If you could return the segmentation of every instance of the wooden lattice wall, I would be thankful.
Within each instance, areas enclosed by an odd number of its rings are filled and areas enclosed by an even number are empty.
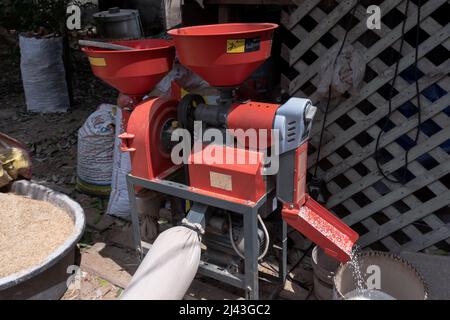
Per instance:
[[[406,0],[360,1],[355,11],[351,10],[357,0],[295,0],[295,5],[283,12],[282,24],[289,33],[282,48],[282,56],[289,66],[282,76],[282,85],[292,96],[309,97],[323,108],[316,90],[319,79],[320,66],[339,45],[351,20],[348,42],[361,52],[367,63],[364,82],[358,96],[349,96],[330,108],[320,156],[318,176],[324,179],[331,194],[326,206],[361,234],[360,246],[396,252],[403,250],[419,251],[425,249],[450,251],[450,93],[450,23],[450,5],[448,0],[421,0],[420,38],[418,72],[422,110],[422,124],[418,144],[414,143],[418,113],[416,98],[414,59],[418,0],[411,0],[406,25],[405,40],[392,102],[393,112],[380,144],[384,171],[392,173],[397,178],[406,177],[406,184],[398,184],[387,181],[377,170],[374,155],[376,139],[384,123],[388,108],[389,93],[399,50]],[[382,18],[381,30],[369,30],[366,25],[367,16],[366,7],[373,4],[380,6]],[[310,171],[315,163],[323,113],[318,115],[313,131],[309,159]],[[405,150],[410,149],[408,170],[403,173]],[[353,20],[348,16],[354,12]]]

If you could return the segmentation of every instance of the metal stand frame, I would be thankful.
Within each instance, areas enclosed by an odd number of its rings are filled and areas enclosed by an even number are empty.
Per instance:
[[[259,208],[267,201],[267,194],[256,203],[243,204],[205,195],[191,191],[192,187],[169,180],[150,180],[139,178],[129,174],[127,177],[127,182],[130,204],[134,247],[138,252],[141,259],[143,258],[143,254],[138,213],[135,200],[135,187],[137,186],[157,192],[200,203],[209,206],[231,211],[243,215],[245,247],[245,275],[235,275],[220,267],[213,264],[201,261],[198,272],[203,275],[226,283],[236,287],[244,289],[246,293],[246,299],[255,300],[259,299],[258,268],[258,258],[259,250],[257,240],[258,224],[257,217]],[[286,279],[287,251],[287,224],[282,220],[282,244],[280,249],[279,270],[278,280],[280,285],[284,285]]]

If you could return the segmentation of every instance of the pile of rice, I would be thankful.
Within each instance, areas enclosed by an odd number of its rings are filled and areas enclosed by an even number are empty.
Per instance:
[[[65,242],[74,230],[74,224],[70,216],[63,210],[48,202],[36,200],[25,197],[12,194],[0,193],[0,278],[29,268],[43,262],[53,251]]]

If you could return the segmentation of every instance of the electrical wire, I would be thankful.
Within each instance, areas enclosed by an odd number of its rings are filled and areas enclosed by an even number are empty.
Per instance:
[[[328,90],[328,94],[327,101],[321,128],[318,147],[315,165],[314,172],[313,176],[316,177],[319,163],[322,144],[324,131],[325,131],[326,122],[330,104],[331,102],[331,98],[332,82],[331,80]],[[342,51],[347,40],[348,35],[351,28],[355,13],[356,13],[356,9],[360,2],[360,0],[358,0],[353,7],[351,12],[350,17],[343,40],[337,53],[334,59],[333,66],[333,72],[336,65],[337,60]]]
[[[401,31],[401,39],[398,57],[397,58],[394,74],[391,84],[390,92],[388,102],[388,112],[384,124],[377,137],[375,148],[375,159],[377,170],[388,182],[405,184],[407,181],[406,175],[409,161],[408,159],[411,148],[405,151],[405,160],[403,168],[403,175],[401,179],[390,178],[381,168],[379,146],[381,138],[387,127],[390,121],[390,118],[393,112],[392,107],[392,98],[395,84],[398,74],[399,65],[404,43],[406,23],[410,0],[407,0],[405,9],[404,18]],[[418,80],[418,54],[420,30],[421,12],[421,0],[418,0],[417,5],[417,12],[416,35],[414,67],[414,73],[416,94],[418,113],[417,122],[418,120],[417,128],[414,140],[414,144],[417,145],[420,133],[422,122],[422,111],[419,85]]]
[[[295,279],[291,276],[290,275],[291,272],[297,268],[297,267],[303,260],[306,256],[311,250],[314,246],[316,244],[312,243],[311,244],[306,251],[304,251],[302,255],[297,261],[288,271],[286,275],[286,278],[292,282],[297,284],[298,285],[302,288],[306,290],[312,290],[296,279]]]
[[[268,231],[262,219],[258,213],[257,217],[259,222],[260,223],[266,238],[265,245],[265,247],[263,251],[258,258],[258,260],[261,260],[267,253],[269,249],[269,244],[270,240]],[[235,243],[233,236],[233,232],[232,221],[230,213],[228,213],[229,227],[229,235],[231,244],[233,248],[237,255],[243,259],[245,259],[245,256],[240,252]]]
[[[297,268],[297,267],[303,260],[307,254],[311,251],[315,244],[314,243],[310,243],[312,244],[306,249],[308,250],[304,251],[302,255],[297,261],[290,269],[287,273],[288,277],[290,273]]]

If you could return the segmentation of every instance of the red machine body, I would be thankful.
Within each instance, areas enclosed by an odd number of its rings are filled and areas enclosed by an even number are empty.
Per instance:
[[[230,200],[239,202],[243,201],[256,203],[266,192],[266,187],[262,173],[263,163],[263,153],[256,151],[229,147],[227,146],[210,144],[204,147],[199,151],[191,153],[189,160],[189,169],[190,185],[195,188],[215,195],[219,197],[225,197]]]
[[[176,108],[179,101],[173,100],[168,100],[157,97],[151,98],[137,105],[131,115],[128,122],[127,131],[119,136],[122,140],[121,150],[124,152],[130,152],[132,169],[132,174],[138,177],[148,179],[152,179],[163,176],[175,166],[170,159],[170,154],[163,149],[160,143],[161,128],[167,123],[174,121],[177,117]]]
[[[93,73],[98,77],[120,91],[118,103],[123,111],[122,118],[123,129],[127,131],[118,136],[122,139],[121,149],[125,152],[130,152],[132,168],[132,174],[147,179],[154,179],[174,167],[169,154],[160,147],[160,130],[164,124],[177,118],[176,109],[178,101],[159,98],[151,98],[143,102],[141,100],[172,68],[175,52],[172,40],[152,39],[137,40],[117,41],[111,43],[135,48],[135,50],[108,50],[91,47],[81,48],[87,55],[89,59]]]
[[[272,132],[275,115],[277,110],[280,105],[278,104],[273,104],[248,101],[248,102],[232,105],[227,117],[227,125],[228,129],[245,131],[249,129],[255,129],[258,140],[258,147],[260,150],[271,146],[271,132]],[[245,140],[245,135],[236,134],[235,136],[242,147],[251,148]],[[263,132],[259,130],[264,130],[266,139],[260,139],[260,135]]]
[[[326,254],[342,262],[348,261],[352,253],[352,249],[354,244],[359,237],[357,233],[312,198],[306,193],[307,159],[307,148],[308,144],[305,142],[295,150],[295,164],[293,178],[294,182],[293,197],[293,203],[283,203],[282,215],[283,219],[292,227],[297,230],[322,248]]]
[[[173,37],[180,62],[211,84],[229,94],[231,87],[237,87],[270,56],[273,32],[277,25],[267,23],[231,24],[200,26],[176,29],[167,32]],[[268,190],[266,183],[268,178],[263,175],[263,153],[249,148],[244,137],[239,147],[209,145],[191,153],[188,167],[191,192],[203,193],[215,197],[250,205],[261,199]],[[309,197],[306,192],[307,142],[296,140],[300,145],[290,145],[282,151],[287,155],[295,154],[294,161],[294,173],[284,171],[283,179],[290,178],[290,188],[278,189],[291,196],[283,201],[282,217],[287,223],[323,248],[326,253],[343,262],[350,258],[353,245],[359,235],[322,206]],[[85,48],[95,74],[125,94],[142,97],[170,70],[174,56],[172,42],[163,40],[142,40],[116,43],[136,47],[134,51],[109,51]],[[149,180],[163,179],[176,168],[170,158],[170,154],[161,145],[161,131],[173,120],[177,120],[177,101],[158,98],[152,98],[129,108],[132,112],[125,132],[122,136],[122,150],[131,153],[132,175]],[[228,103],[232,105],[225,114],[227,122],[219,124],[229,129],[267,129],[269,134],[274,127],[274,121],[284,121],[276,116],[280,105],[254,102],[231,104],[229,96],[222,101],[222,108]],[[293,114],[296,104],[287,105],[289,110],[279,116],[285,120]],[[216,153],[222,153],[222,161],[204,163],[205,155],[216,155],[210,158],[221,159]],[[304,121],[297,113],[294,123]],[[236,160],[230,163],[225,155],[230,155]],[[277,181],[277,188],[283,188],[283,181]],[[270,134],[267,138],[267,146],[270,146]],[[257,158],[251,163],[250,158]]]
[[[306,184],[307,171],[308,143],[304,143],[295,150],[295,166],[293,178],[294,178],[294,193],[293,197],[294,201],[294,206],[298,208],[305,203],[305,199],[307,195],[306,192]]]

